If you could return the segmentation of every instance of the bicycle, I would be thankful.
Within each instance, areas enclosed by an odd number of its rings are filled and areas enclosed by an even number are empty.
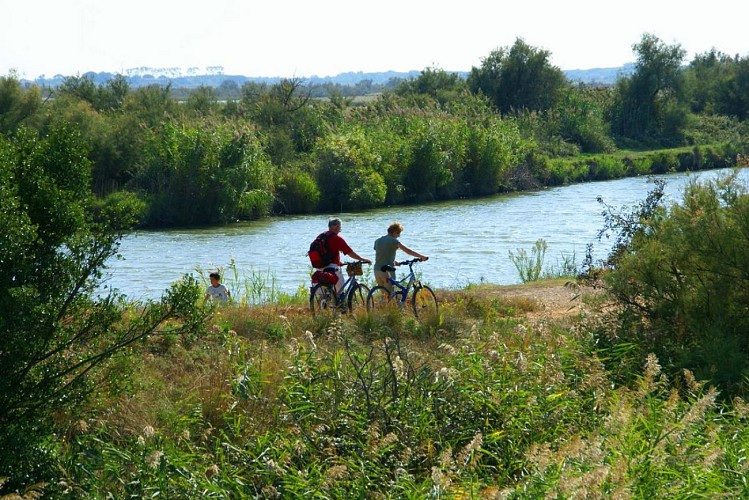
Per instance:
[[[437,299],[432,289],[417,279],[413,268],[414,264],[423,261],[417,258],[396,263],[397,266],[408,265],[410,271],[406,276],[399,280],[389,277],[389,283],[394,288],[392,292],[382,285],[375,286],[370,291],[367,298],[367,310],[371,311],[396,306],[403,309],[411,291],[411,305],[414,315],[418,318],[437,314],[439,307]],[[393,272],[396,268],[392,266],[383,266],[382,271]]]
[[[320,282],[310,287],[310,309],[313,316],[328,315],[346,311],[351,312],[356,309],[364,307],[370,290],[368,286],[357,281],[357,276],[363,275],[362,268],[362,261],[357,262],[344,262],[341,267],[345,266],[348,277],[344,283],[341,294],[336,294],[336,285],[328,282]],[[326,268],[322,270],[331,272],[332,268]]]

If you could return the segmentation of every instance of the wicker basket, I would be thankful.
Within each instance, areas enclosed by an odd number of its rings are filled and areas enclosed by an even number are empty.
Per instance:
[[[355,263],[351,263],[346,265],[346,271],[349,276],[359,276],[363,275],[363,271],[362,264],[361,262],[357,262]]]

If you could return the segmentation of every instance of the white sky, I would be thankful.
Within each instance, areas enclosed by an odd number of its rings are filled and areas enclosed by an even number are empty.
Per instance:
[[[122,72],[131,68],[146,66],[155,68],[224,66],[224,74],[291,77],[330,76],[349,71],[375,72],[421,70],[431,66],[449,71],[468,71],[496,48],[511,46],[519,36],[529,45],[550,51],[552,63],[564,70],[615,67],[635,60],[631,47],[646,33],[654,34],[667,44],[679,43],[688,53],[686,61],[713,48],[730,55],[749,56],[749,3],[745,0],[635,0],[612,2],[597,0],[465,0],[449,3],[437,0],[384,0],[364,2],[355,0],[203,0],[0,0],[0,77],[15,69],[21,77],[83,74],[88,71]]]

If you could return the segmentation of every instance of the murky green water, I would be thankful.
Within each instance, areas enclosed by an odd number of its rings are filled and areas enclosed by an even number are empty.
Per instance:
[[[595,199],[601,195],[607,204],[617,207],[634,205],[643,199],[652,186],[644,177],[561,187],[531,193],[377,210],[364,213],[333,214],[343,219],[342,235],[358,254],[374,259],[373,243],[393,220],[401,221],[405,229],[400,239],[405,245],[430,257],[429,261],[419,266],[425,281],[438,288],[456,288],[483,281],[500,284],[516,284],[521,280],[507,252],[523,249],[529,253],[537,239],[543,238],[548,245],[544,267],[552,267],[573,256],[579,266],[589,243],[596,243],[596,256],[603,257],[609,249],[594,240],[602,225],[601,208]],[[186,273],[196,274],[196,268],[211,269],[234,262],[240,272],[272,276],[278,289],[289,293],[308,282],[310,268],[306,254],[310,241],[327,226],[327,215],[285,217],[205,229],[136,232],[126,237],[120,248],[123,260],[111,261],[107,285],[118,289],[134,299],[160,297],[164,290]],[[678,198],[689,178],[710,179],[726,172],[719,170],[690,175],[676,174],[666,176],[666,193],[672,201]],[[749,181],[749,173],[746,169],[740,174],[745,183]]]

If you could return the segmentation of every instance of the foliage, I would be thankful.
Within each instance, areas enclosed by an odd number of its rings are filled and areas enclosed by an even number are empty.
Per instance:
[[[386,188],[382,175],[377,170],[381,160],[372,143],[362,130],[353,130],[349,133],[329,136],[318,144],[316,151],[318,162],[317,180],[321,194],[320,202],[323,207],[339,210],[370,208],[380,205],[385,200]]]
[[[337,121],[335,106],[324,108],[332,112],[326,116],[321,107],[314,105],[310,97],[310,90],[300,78],[283,79],[276,85],[271,86],[245,85],[242,90],[243,96],[239,105],[258,125],[263,132],[265,149],[274,164],[280,165],[293,160],[299,154],[308,153],[314,149],[317,140],[327,135],[329,124]]]
[[[88,496],[251,497],[435,497],[520,498],[554,496],[746,496],[743,473],[749,434],[746,430],[747,405],[741,400],[722,406],[714,389],[706,387],[687,371],[672,382],[662,372],[657,358],[650,354],[629,377],[629,386],[615,386],[598,355],[586,319],[568,328],[523,320],[521,307],[495,294],[482,295],[479,287],[450,297],[441,332],[398,315],[359,315],[319,324],[287,307],[224,307],[214,315],[212,332],[192,345],[146,343],[132,357],[138,364],[130,393],[106,398],[106,406],[72,423],[62,447],[64,482],[59,483],[71,495],[84,492]]]
[[[189,91],[156,85],[131,89],[122,74],[96,86],[93,74],[66,78],[56,89],[46,89],[20,81],[14,73],[0,80],[0,131],[11,137],[21,125],[46,135],[51,129],[72,123],[80,132],[92,164],[91,187],[98,198],[121,192],[136,193],[146,205],[142,225],[149,227],[212,224],[263,217],[277,213],[309,213],[319,210],[363,209],[423,201],[479,196],[629,175],[701,169],[733,164],[733,158],[749,148],[746,118],[747,58],[727,56],[714,50],[696,57],[688,67],[681,66],[685,51],[646,34],[632,47],[639,58],[634,75],[621,78],[616,86],[570,84],[550,62],[550,53],[517,39],[513,45],[493,51],[467,76],[428,67],[413,79],[376,86],[362,82],[357,88],[384,91],[353,100],[350,88],[316,86],[300,78],[282,79],[275,83],[246,83],[241,87],[227,79],[217,88],[204,86]],[[634,149],[689,146],[694,152],[666,151],[651,158],[616,150],[616,146]]]
[[[273,204],[274,171],[252,130],[245,128],[235,128],[222,122],[188,122],[181,126],[172,123],[166,124],[149,138],[142,165],[137,170],[132,186],[145,194],[149,207],[148,221],[152,225],[173,225],[204,224],[228,221],[237,218],[256,218],[268,214]]]
[[[202,320],[194,311],[196,285],[187,281],[173,288],[161,303],[144,305],[140,310],[126,314],[121,297],[114,291],[108,294],[98,289],[106,261],[116,255],[120,236],[134,222],[133,203],[116,199],[95,209],[89,192],[90,166],[80,136],[66,127],[52,127],[49,136],[39,137],[31,131],[19,130],[13,140],[0,139],[0,229],[4,235],[0,243],[0,410],[0,476],[10,478],[5,486],[10,489],[49,479],[55,454],[54,419],[60,412],[78,407],[92,391],[101,389],[107,377],[105,361],[144,337],[155,333],[166,321],[180,318],[180,322],[169,326],[175,332],[199,328]]]
[[[522,282],[526,283],[538,280],[541,276],[546,251],[548,246],[545,240],[540,239],[535,242],[530,255],[523,249],[518,249],[516,254],[509,250],[509,256],[518,272]]]
[[[749,101],[747,94],[749,83],[749,57],[730,56],[713,49],[703,54],[697,54],[689,66],[686,75],[691,91],[691,105],[694,112],[708,115],[715,114],[736,118],[744,122],[749,115]]]
[[[404,96],[411,94],[418,94],[429,95],[442,105],[458,100],[461,93],[468,89],[465,82],[457,73],[449,73],[439,68],[433,67],[424,69],[416,78],[401,82],[394,90],[396,94]]]
[[[749,247],[747,243],[749,199],[745,189],[732,175],[723,179],[705,184],[693,183],[685,189],[682,201],[667,208],[660,206],[660,186],[653,192],[640,210],[625,216],[608,214],[606,223],[619,232],[614,250],[606,263],[612,270],[605,275],[605,287],[616,297],[626,329],[616,334],[624,339],[633,338],[658,354],[661,359],[669,360],[668,368],[673,371],[687,367],[700,379],[710,380],[728,394],[736,393],[743,388],[749,368],[747,361],[749,352],[744,333],[748,327],[744,311],[749,305],[746,278]]]
[[[76,76],[66,77],[57,89],[58,94],[64,96],[71,96],[89,103],[92,107],[98,111],[113,111],[121,108],[130,90],[129,84],[126,78],[122,75],[117,74],[104,85],[97,86],[90,75]]]
[[[14,132],[19,126],[32,119],[42,105],[41,94],[40,88],[35,86],[25,90],[22,87],[17,75],[12,73],[4,77],[0,77],[0,133],[8,134]]]
[[[615,145],[611,137],[609,124],[605,120],[605,114],[613,98],[609,96],[606,90],[587,87],[581,84],[575,87],[571,86],[566,88],[562,93],[559,104],[547,112],[546,126],[544,128],[548,133],[557,134],[565,141],[578,145],[583,153],[606,153],[615,151]]]
[[[523,110],[534,111],[542,111],[555,107],[566,84],[564,76],[560,69],[551,65],[549,61],[550,52],[527,45],[524,40],[518,38],[511,48],[502,48],[492,51],[490,55],[482,60],[481,68],[472,68],[467,80],[468,86],[473,93],[482,93],[490,97],[499,111],[504,114]]]
[[[638,44],[633,45],[633,50],[637,55],[636,71],[629,77],[621,78],[617,84],[617,100],[611,110],[612,129],[615,135],[625,139],[631,139],[648,145],[680,145],[683,141],[683,132],[687,122],[687,108],[685,100],[685,82],[680,67],[686,52],[677,44],[670,46],[665,44],[654,35],[644,34]]]
[[[561,443],[545,443],[534,447],[527,455],[527,475],[516,487],[503,491],[505,498],[551,497],[690,497],[730,495],[741,496],[747,493],[735,460],[744,455],[732,443],[746,443],[748,436],[743,422],[746,417],[746,404],[738,400],[735,411],[723,412],[716,403],[717,391],[713,388],[705,389],[690,372],[685,372],[685,396],[680,396],[663,374],[655,356],[650,355],[645,363],[643,374],[637,378],[632,390],[621,390],[610,399],[606,423],[590,435],[577,435]]]
[[[313,176],[306,172],[298,170],[289,169],[284,172],[277,181],[276,190],[276,204],[281,208],[276,211],[283,213],[311,213],[315,211],[319,202],[321,194],[317,184]]]

